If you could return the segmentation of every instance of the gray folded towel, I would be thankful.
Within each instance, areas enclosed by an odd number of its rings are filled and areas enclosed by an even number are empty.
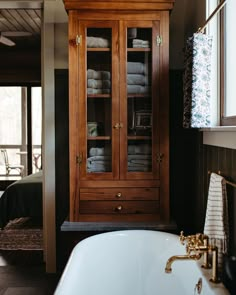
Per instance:
[[[87,72],[87,79],[91,79],[104,80],[109,80],[111,79],[111,75],[109,71],[97,71],[92,69],[88,69]]]
[[[148,48],[149,46],[150,45],[148,40],[135,39],[131,42],[133,43],[133,47],[136,48],[140,47],[143,48]]]
[[[109,89],[104,89],[106,88],[101,89],[89,88],[87,88],[87,94],[110,94],[111,92],[111,90]]]
[[[138,145],[128,145],[128,155],[138,155],[136,154],[143,155],[150,155],[151,153],[151,145],[149,144],[142,144]]]
[[[85,39],[87,39],[87,47],[90,48],[94,48],[98,47],[101,48],[105,48],[110,46],[110,44],[109,40],[104,38],[99,37],[95,37],[89,36]]]
[[[111,171],[111,156],[92,156],[94,157],[89,157],[87,160],[87,172],[102,172]]]
[[[90,157],[97,156],[106,156],[111,155],[111,149],[109,147],[103,148],[105,147],[98,148],[100,147],[92,147],[91,149],[90,147],[89,153]]]
[[[148,82],[148,77],[147,75],[139,74],[127,74],[127,84],[130,85],[142,85],[142,86],[150,84]]]
[[[137,166],[135,167],[144,166],[150,166],[151,164],[151,160],[147,160],[143,159],[138,160],[132,159],[134,160],[130,160],[128,163],[128,166],[134,166],[132,167]]]
[[[111,83],[110,80],[104,80],[92,79],[88,79],[87,82],[87,87],[90,88],[94,88],[103,89],[101,88],[109,89],[111,87]]]
[[[145,64],[140,62],[128,62],[127,65],[127,73],[130,74],[148,74],[148,65]]]
[[[150,155],[146,155],[145,154],[141,155],[128,155],[128,161],[137,160],[150,160],[152,159],[152,155],[148,154]]]
[[[129,94],[133,93],[131,94],[146,94],[150,92],[150,88],[149,86],[133,85],[127,85],[127,93]]]

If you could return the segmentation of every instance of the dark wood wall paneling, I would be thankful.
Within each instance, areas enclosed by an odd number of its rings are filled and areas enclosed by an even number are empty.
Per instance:
[[[207,171],[216,172],[221,171],[222,176],[224,176],[229,180],[236,183],[236,150],[218,147],[205,145],[202,148],[202,168],[200,172],[200,176],[202,179],[202,191],[201,210],[201,214],[199,219],[199,223],[203,228],[207,203],[208,190],[209,184],[210,176]],[[227,191],[229,214],[230,236],[230,255],[236,256],[236,188],[235,188],[227,184]]]
[[[236,150],[212,146],[203,145],[202,140],[202,132],[196,129],[185,129],[182,127],[183,115],[183,71],[178,70],[170,72],[170,155],[171,159],[170,163],[171,191],[171,212],[177,224],[179,230],[183,230],[189,233],[203,232],[205,219],[210,176],[207,171],[216,172],[221,171],[222,175],[226,176],[229,181],[236,182]],[[227,190],[229,206],[230,238],[230,255],[236,255],[236,189],[227,184]]]

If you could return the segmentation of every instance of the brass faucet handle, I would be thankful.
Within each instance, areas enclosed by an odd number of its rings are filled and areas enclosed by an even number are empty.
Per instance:
[[[184,241],[186,240],[186,236],[185,238],[184,233],[182,230],[180,233],[179,239],[182,245],[184,245]]]
[[[194,243],[195,245],[196,238],[196,237],[197,236],[193,235],[184,236],[184,232],[182,230],[180,233],[179,239],[182,245],[186,244],[185,243],[185,241],[189,244],[193,245]]]

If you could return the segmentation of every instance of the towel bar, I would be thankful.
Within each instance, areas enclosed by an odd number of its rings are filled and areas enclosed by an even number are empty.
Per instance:
[[[234,186],[232,187],[236,188],[236,183],[229,181],[225,179],[226,183],[229,185]],[[220,170],[217,170],[219,171],[215,173],[222,176],[224,175],[222,175]],[[213,171],[208,171],[208,174],[211,174],[212,172]]]

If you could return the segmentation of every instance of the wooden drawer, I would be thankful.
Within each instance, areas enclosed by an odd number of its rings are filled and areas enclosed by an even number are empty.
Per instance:
[[[81,188],[80,191],[80,200],[98,200],[96,201],[103,200],[149,200],[158,201],[159,199],[159,188]]]
[[[80,214],[155,214],[159,212],[159,202],[157,201],[81,201],[80,203],[79,210]]]

